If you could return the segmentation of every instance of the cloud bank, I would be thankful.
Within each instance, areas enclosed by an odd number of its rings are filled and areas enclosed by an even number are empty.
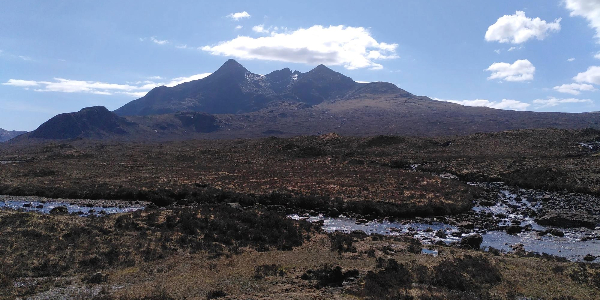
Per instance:
[[[529,60],[525,59],[526,60],[516,60],[513,64],[501,62],[502,63],[494,63],[484,71],[490,71],[492,73],[488,80],[497,79],[514,82],[524,81],[528,81],[533,80],[535,71],[535,67]]]
[[[533,38],[537,38],[539,40],[543,40],[551,31],[559,31],[561,28],[560,24],[561,18],[557,19],[553,22],[549,23],[539,18],[532,19],[526,17],[525,12],[521,11],[516,11],[515,15],[505,15],[501,17],[492,25],[488,29],[485,35],[485,41],[495,41],[503,43],[521,44]]]
[[[466,106],[486,107],[498,109],[509,110],[515,110],[522,111],[527,109],[530,105],[530,104],[522,102],[516,100],[504,99],[498,102],[491,101],[483,99],[469,100],[448,100],[444,99],[434,98],[434,100],[441,101],[449,102]]]
[[[28,89],[31,88],[38,92],[53,92],[76,93],[84,93],[102,95],[116,95],[121,94],[136,97],[142,97],[150,90],[155,87],[163,85],[171,87],[183,83],[204,78],[212,73],[203,73],[185,77],[174,78],[168,82],[141,81],[133,83],[123,84],[118,84],[95,81],[86,81],[58,78],[54,78],[54,81],[35,81],[14,79],[10,79],[1,85],[20,87]],[[161,77],[152,77],[156,79]]]
[[[253,59],[312,64],[340,65],[347,69],[358,69],[363,68],[380,69],[384,67],[380,64],[375,62],[376,60],[393,59],[398,57],[395,52],[398,45],[379,42],[373,38],[368,30],[362,27],[333,26],[325,27],[317,25],[309,28],[283,33],[271,32],[271,35],[256,38],[245,36],[239,36],[234,39],[211,46],[206,46],[199,48],[213,55],[235,57],[241,59]]]

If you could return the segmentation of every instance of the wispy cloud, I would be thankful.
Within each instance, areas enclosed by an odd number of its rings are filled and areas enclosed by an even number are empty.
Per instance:
[[[548,107],[552,107],[557,106],[561,104],[566,104],[566,103],[570,104],[577,103],[588,103],[592,105],[593,101],[589,99],[578,99],[572,98],[562,99],[551,97],[547,99],[537,99],[533,101],[534,104],[538,104],[539,106],[538,108]]]
[[[250,14],[245,11],[242,12],[232,13],[228,15],[227,16],[227,17],[232,19],[236,21],[238,21],[241,19],[246,18],[250,18],[251,16]]]
[[[153,43],[157,44],[162,45],[168,44],[170,42],[167,40],[159,40],[154,37],[150,37],[150,39]]]
[[[270,36],[256,38],[245,36],[239,36],[233,40],[225,41],[213,46],[205,46],[199,49],[215,55],[234,57],[242,59],[253,59],[290,62],[296,63],[337,65],[341,65],[348,69],[358,69],[363,68],[380,69],[384,66],[374,61],[398,58],[396,54],[397,44],[391,44],[383,42],[379,42],[373,38],[368,30],[362,27],[333,26],[325,27],[317,25],[306,29],[302,28],[291,32],[279,33],[271,32]]]
[[[56,78],[52,81],[34,81],[28,80],[10,79],[1,85],[20,87],[28,89],[31,88],[38,92],[52,92],[75,93],[84,93],[102,95],[116,95],[120,94],[135,97],[142,97],[150,90],[155,87],[163,85],[171,87],[182,83],[200,79],[207,77],[211,73],[203,73],[185,77],[173,78],[167,82],[141,81],[133,83],[122,84],[118,84],[95,81],[71,80],[73,79]],[[163,79],[159,76],[153,76],[152,79]]]
[[[571,58],[567,59],[568,62],[572,62],[575,61],[575,58]]]
[[[509,110],[515,110],[522,111],[527,109],[531,104],[523,102],[515,100],[505,99],[499,101],[491,101],[483,99],[467,100],[450,100],[435,98],[432,99],[439,101],[449,102],[466,106],[486,107],[498,109]]]
[[[31,87],[40,85],[37,83],[39,82],[27,80],[9,79],[6,83],[2,83],[2,85],[6,85],[22,87]]]
[[[252,30],[255,32],[260,33],[264,33],[268,34],[269,32],[269,30],[267,29],[265,29],[264,25],[260,24],[262,25],[259,25],[253,26]]]
[[[570,84],[564,84],[560,86],[555,86],[553,89],[561,93],[566,93],[574,95],[578,95],[583,91],[593,91],[597,90],[593,86],[589,84],[584,84],[572,83]]]

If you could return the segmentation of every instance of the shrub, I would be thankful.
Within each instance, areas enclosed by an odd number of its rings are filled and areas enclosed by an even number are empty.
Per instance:
[[[333,287],[338,287],[342,286],[343,282],[351,278],[355,278],[359,276],[359,271],[355,269],[344,272],[340,266],[333,267],[329,264],[325,264],[316,270],[308,270],[300,277],[304,280],[313,280],[317,281],[316,288],[320,288],[328,286]]]
[[[446,287],[450,289],[463,291],[472,290],[478,290],[491,285],[495,285],[503,280],[499,269],[492,264],[488,259],[482,256],[474,256],[467,255],[461,258],[449,259],[444,259],[441,263],[433,268],[432,280],[434,285]]]

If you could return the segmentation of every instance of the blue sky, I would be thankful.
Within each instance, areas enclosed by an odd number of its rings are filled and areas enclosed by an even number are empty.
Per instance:
[[[254,73],[263,74],[286,67],[305,72],[321,63],[358,81],[388,81],[414,94],[469,105],[480,105],[506,109],[541,111],[582,112],[600,111],[600,0],[525,0],[481,1],[477,0],[385,1],[228,1],[224,3],[201,1],[25,1],[3,1],[0,13],[0,128],[11,130],[32,130],[56,114],[75,111],[87,106],[102,105],[113,110],[139,97],[156,85],[169,85],[200,78],[214,71],[229,58],[234,58]]]

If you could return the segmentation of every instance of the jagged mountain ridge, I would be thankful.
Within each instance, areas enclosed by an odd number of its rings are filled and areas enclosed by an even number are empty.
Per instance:
[[[288,68],[275,71],[263,76],[251,72],[231,58],[217,70],[206,78],[180,84],[174,87],[167,87],[163,86],[152,89],[148,94],[141,98],[130,102],[114,112],[121,116],[139,116],[163,114],[184,111],[194,111],[215,114],[236,114],[257,111],[266,107],[271,103],[280,101],[299,102],[314,105],[330,100],[340,99],[351,93],[363,88],[367,84],[357,82],[342,74],[320,65],[306,73],[293,72]],[[394,90],[390,92],[409,94],[393,85]]]
[[[257,138],[271,135],[284,136],[311,135],[332,132],[350,136],[385,135],[429,136],[456,135],[519,129],[542,128],[559,128],[570,129],[590,127],[600,129],[600,113],[583,113],[579,114],[511,111],[480,107],[470,107],[413,95],[387,82],[358,83],[347,77],[321,65],[306,73],[294,72],[287,68],[264,75],[253,74],[233,60],[229,60],[218,70],[206,78],[181,84],[174,87],[158,87],[149,92],[146,96],[131,102],[114,112],[102,107],[85,108],[78,112],[57,115],[43,124],[36,130],[13,139],[10,143],[26,141],[85,138],[111,140],[161,141],[204,138],[213,139]]]
[[[11,139],[15,137],[23,134],[27,132],[25,131],[10,131],[0,128],[0,142],[3,142]]]

